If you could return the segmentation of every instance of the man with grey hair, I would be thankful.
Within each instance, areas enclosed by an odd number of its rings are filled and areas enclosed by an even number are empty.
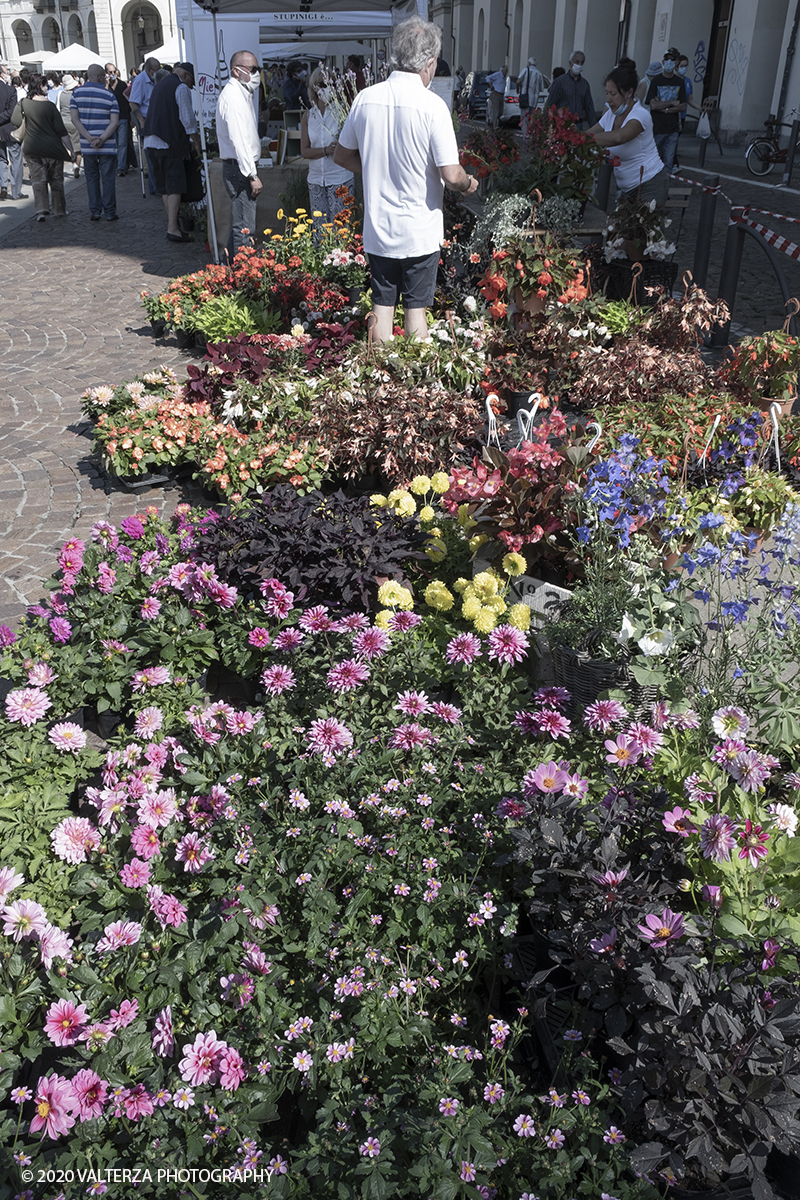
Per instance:
[[[402,295],[406,335],[427,339],[427,311],[434,296],[440,249],[444,235],[442,204],[444,184],[465,195],[476,191],[479,182],[461,168],[450,113],[444,101],[427,90],[435,75],[441,44],[441,29],[414,16],[396,26],[393,34],[390,61],[392,72],[387,80],[358,93],[341,133],[333,162],[363,176],[364,204],[364,249],[370,261],[374,317],[373,338],[381,343],[391,339],[396,304]]]
[[[595,110],[588,81],[582,77],[585,60],[585,53],[575,49],[569,59],[569,71],[565,74],[553,79],[547,99],[547,109],[554,107],[558,109],[565,108],[573,115],[579,128],[585,123],[585,129],[595,124]]]
[[[80,147],[87,190],[91,220],[98,221],[103,214],[106,221],[117,221],[115,187],[117,152],[116,134],[119,122],[119,108],[115,97],[105,86],[106,71],[100,64],[90,64],[86,71],[87,83],[71,92],[70,117],[80,137]]]

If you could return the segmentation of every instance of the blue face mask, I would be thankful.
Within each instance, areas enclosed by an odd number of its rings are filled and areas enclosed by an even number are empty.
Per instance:
[[[624,102],[616,111],[615,116],[623,115],[627,112],[630,107],[630,102]]]

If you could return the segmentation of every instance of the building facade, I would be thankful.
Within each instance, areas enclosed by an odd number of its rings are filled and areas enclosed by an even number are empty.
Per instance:
[[[113,61],[126,73],[173,36],[177,30],[174,0],[0,0],[0,58],[17,67],[24,55],[57,52],[77,42],[92,50],[105,60]]]
[[[800,0],[431,0],[431,18],[444,29],[444,56],[456,69],[495,70],[505,62],[511,75],[517,75],[532,54],[543,73],[549,76],[555,66],[567,67],[572,50],[582,49],[586,56],[584,75],[589,80],[598,112],[604,104],[604,76],[624,54],[634,59],[641,75],[652,60],[659,60],[672,45],[689,58],[689,73],[697,98],[714,98],[719,108],[721,140],[737,145],[762,129],[764,121],[771,112],[790,122],[800,109]]]

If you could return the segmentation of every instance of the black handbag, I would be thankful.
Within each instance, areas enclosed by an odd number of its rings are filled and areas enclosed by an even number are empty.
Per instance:
[[[198,202],[204,199],[204,191],[201,161],[194,153],[189,159],[184,160],[186,179],[186,189],[181,198],[182,202]]]

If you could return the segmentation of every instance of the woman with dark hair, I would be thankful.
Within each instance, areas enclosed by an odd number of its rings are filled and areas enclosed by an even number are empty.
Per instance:
[[[37,221],[44,221],[48,215],[63,217],[67,216],[64,191],[63,166],[65,161],[72,161],[73,153],[67,129],[56,105],[47,99],[47,81],[41,74],[32,74],[29,80],[27,97],[18,103],[10,121],[17,129],[25,119],[24,156],[28,161],[34,197]]]
[[[590,131],[598,145],[611,149],[616,160],[614,173],[619,195],[638,195],[644,201],[656,200],[657,207],[663,207],[667,197],[669,178],[654,142],[652,120],[649,112],[635,97],[638,80],[634,67],[629,61],[621,62],[605,79],[607,108],[596,125]]]

